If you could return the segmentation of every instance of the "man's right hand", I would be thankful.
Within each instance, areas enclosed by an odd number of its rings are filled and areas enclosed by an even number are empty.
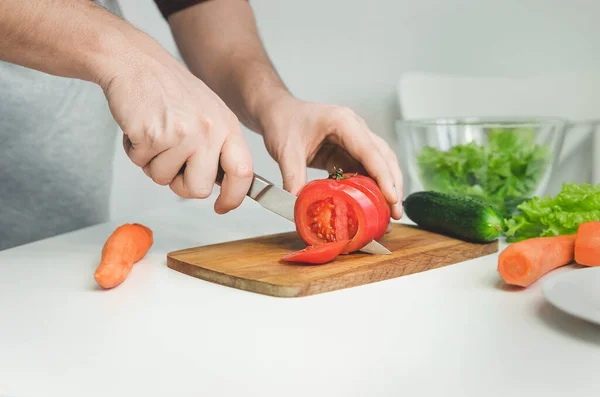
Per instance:
[[[251,183],[253,171],[251,155],[243,138],[238,120],[219,97],[149,36],[89,0],[1,0],[0,5],[0,59],[54,75],[91,81],[100,85],[105,93],[113,116],[124,132],[124,146],[129,158],[157,183],[170,186],[175,193],[185,198],[204,198],[211,194],[220,162],[226,174],[214,208],[217,212],[224,213],[237,207],[243,200]]]
[[[116,68],[113,73],[102,76],[99,82],[106,95],[113,116],[124,132],[124,148],[131,161],[143,169],[146,175],[159,185],[168,185],[178,195],[185,198],[206,198],[212,193],[219,162],[225,172],[220,194],[215,204],[215,212],[225,213],[239,206],[244,198],[252,182],[253,168],[251,155],[242,134],[238,119],[219,97],[166,51],[161,48],[153,47],[151,53],[137,53],[134,60],[124,67]]]

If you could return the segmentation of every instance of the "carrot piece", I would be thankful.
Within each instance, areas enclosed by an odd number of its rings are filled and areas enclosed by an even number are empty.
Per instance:
[[[153,244],[153,232],[147,227],[138,223],[130,224],[129,223],[117,227],[109,237],[105,243],[102,250],[101,260],[95,272],[94,277],[98,284],[102,287],[107,289],[115,287],[120,284],[126,279],[134,264],[143,258]]]
[[[575,235],[560,235],[562,236],[541,237],[524,240],[511,244],[500,253],[498,261],[498,271],[500,275],[507,284],[515,285],[523,287],[528,287],[547,273],[559,267],[566,265],[574,260],[574,249]]]
[[[575,249],[574,258],[576,263],[586,266],[600,266],[600,222],[595,221],[593,222],[587,222],[582,224],[578,227],[577,236],[575,243]]]

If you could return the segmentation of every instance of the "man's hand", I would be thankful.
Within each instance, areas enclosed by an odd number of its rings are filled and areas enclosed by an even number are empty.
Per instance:
[[[224,213],[238,206],[243,200],[251,182],[253,170],[251,156],[242,135],[237,118],[218,96],[149,36],[89,0],[2,0],[0,4],[0,59],[54,75],[91,81],[100,85],[106,94],[112,114],[124,132],[124,146],[129,158],[157,183],[170,186],[173,191],[182,197],[205,198],[213,191],[219,160],[226,174],[214,208],[217,212]]]
[[[239,0],[220,0],[203,2],[171,16],[169,22],[181,54],[193,73],[198,76],[222,98],[246,126],[263,135],[269,153],[278,161],[282,172],[285,188],[293,193],[297,192],[306,181],[306,166],[330,170],[334,166],[350,171],[365,172],[376,180],[392,208],[392,218],[399,219],[402,214],[401,204],[403,191],[402,178],[396,157],[383,139],[371,132],[363,120],[347,108],[303,102],[293,98],[274,69],[259,38],[252,10],[248,2]]]
[[[280,166],[285,189],[296,195],[306,182],[306,166],[330,171],[335,167],[340,168],[347,172],[356,172],[371,176],[376,180],[391,207],[393,219],[400,219],[402,215],[403,180],[396,155],[382,138],[370,131],[365,121],[348,108],[305,102],[288,96],[279,100],[270,107],[262,122],[263,136],[267,150]]]
[[[239,206],[244,198],[252,182],[253,170],[251,155],[241,132],[238,119],[216,94],[165,51],[157,47],[150,52],[135,54],[135,61],[101,80],[101,85],[107,97],[112,114],[124,133],[124,148],[131,161],[143,169],[146,175],[159,185],[168,185],[178,195],[185,198],[206,198],[212,193],[219,162],[225,171],[225,178],[215,205],[215,212],[225,213]]]

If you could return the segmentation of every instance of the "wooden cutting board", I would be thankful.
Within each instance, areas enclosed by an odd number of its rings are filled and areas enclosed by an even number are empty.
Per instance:
[[[394,224],[393,230],[380,241],[385,247],[392,251],[392,255],[374,255],[359,253],[340,256],[330,263],[321,265],[308,265],[287,263],[280,260],[285,254],[306,247],[295,232],[278,234],[175,251],[167,255],[167,266],[188,275],[223,285],[262,294],[280,297],[298,297],[312,295],[347,288],[412,274],[437,268],[490,254],[498,251],[498,242],[483,244],[470,243],[422,230],[412,226],[400,224]]]

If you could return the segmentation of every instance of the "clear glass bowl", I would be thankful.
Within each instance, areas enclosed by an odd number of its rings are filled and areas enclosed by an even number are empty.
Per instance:
[[[396,129],[404,160],[404,171],[410,178],[410,191],[430,190],[459,195],[474,197],[493,205],[507,217],[519,203],[533,196],[543,194],[558,160],[568,121],[561,119],[534,117],[527,118],[512,117],[508,118],[451,118],[416,120],[398,120]]]

